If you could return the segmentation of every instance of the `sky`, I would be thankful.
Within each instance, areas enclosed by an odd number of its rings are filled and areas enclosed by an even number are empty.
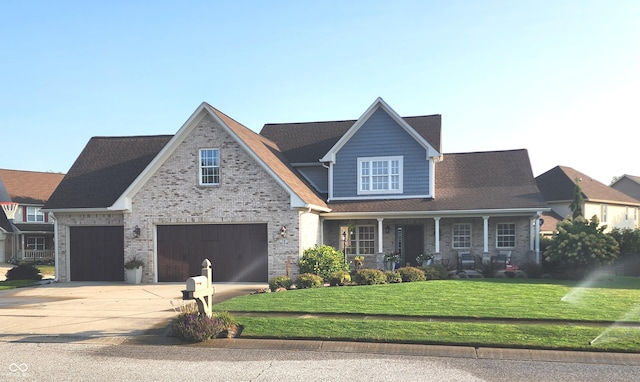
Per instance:
[[[202,102],[207,102],[258,133],[264,124],[356,119],[380,96],[401,116],[442,114],[442,148],[445,153],[528,149],[534,177],[558,165],[569,166],[605,184],[624,174],[640,176],[637,139],[640,120],[640,0],[553,0],[331,1],[243,1],[123,1],[45,1],[1,0],[0,5],[0,168],[66,173],[91,137],[174,134]]]

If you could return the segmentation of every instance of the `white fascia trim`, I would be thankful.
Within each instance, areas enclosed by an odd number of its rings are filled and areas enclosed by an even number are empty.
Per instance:
[[[305,207],[306,209],[311,210],[322,212],[326,212],[325,213],[332,211],[330,208],[323,207],[312,204],[307,204]]]
[[[115,210],[110,207],[106,208],[80,208],[58,209],[50,209],[42,210],[43,212],[56,213],[67,213],[71,214],[80,213],[92,213],[115,212],[119,212],[123,210]]]
[[[344,135],[339,140],[320,161],[323,162],[330,162],[335,163],[335,155],[371,116],[378,108],[382,108],[389,115],[404,129],[422,146],[426,149],[427,157],[439,157],[441,154],[433,147],[420,135],[379,96],[373,103]]]
[[[640,206],[640,203],[636,202],[629,202],[619,201],[594,199],[590,199],[586,201],[589,203],[598,204],[607,204],[609,205],[622,207],[627,206],[636,206],[636,207]]]
[[[551,210],[550,208],[525,208],[521,209],[501,209],[479,210],[452,210],[430,211],[405,211],[383,212],[334,212],[320,215],[326,220],[337,220],[347,218],[357,218],[370,219],[375,217],[386,218],[395,218],[399,219],[408,217],[415,218],[421,217],[425,218],[438,217],[469,217],[496,216],[527,216],[525,215],[537,216],[538,213],[547,212]]]

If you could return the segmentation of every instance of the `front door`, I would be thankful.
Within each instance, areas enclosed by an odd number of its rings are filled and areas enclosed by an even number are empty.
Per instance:
[[[416,261],[417,256],[424,252],[424,227],[421,225],[410,225],[408,226],[404,226],[403,233],[404,238],[403,245],[403,259],[406,266],[422,266]]]

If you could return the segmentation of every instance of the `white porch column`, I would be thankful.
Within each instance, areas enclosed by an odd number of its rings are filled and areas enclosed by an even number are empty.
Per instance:
[[[377,218],[378,224],[378,253],[383,253],[383,218]]]
[[[435,240],[434,238],[435,246],[435,251],[436,253],[440,253],[440,217],[434,217],[435,225]]]
[[[484,224],[484,246],[483,251],[484,253],[488,253],[489,252],[488,247],[488,226],[489,216],[483,216]]]
[[[540,211],[538,211],[536,216],[535,223],[535,262],[538,266],[539,265],[541,264],[540,257],[540,217],[543,213]]]

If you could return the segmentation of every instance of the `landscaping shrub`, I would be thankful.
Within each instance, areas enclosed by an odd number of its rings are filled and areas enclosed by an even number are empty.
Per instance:
[[[318,288],[323,286],[323,278],[318,275],[310,273],[305,273],[300,275],[299,275],[295,282],[297,288],[299,289],[314,288]]]
[[[498,264],[491,262],[487,264],[480,263],[478,269],[482,276],[486,278],[494,278],[498,270]]]
[[[535,279],[541,278],[544,273],[543,266],[541,265],[536,264],[532,262],[528,262],[523,264],[519,266],[519,269],[523,271],[529,278],[537,278]]]
[[[351,276],[349,272],[345,271],[338,271],[333,273],[332,273],[329,279],[329,282],[331,286],[340,286],[347,285],[351,283]]]
[[[448,278],[449,274],[446,266],[439,264],[432,264],[432,265],[421,267],[422,270],[425,274],[427,280],[444,280]]]
[[[355,282],[359,285],[367,285],[382,284],[386,283],[386,278],[385,274],[381,271],[377,269],[363,269],[356,272]]]
[[[397,270],[401,277],[403,282],[409,282],[426,281],[426,277],[424,272],[420,268],[414,267],[402,267]]]
[[[290,289],[293,284],[293,280],[291,280],[291,278],[287,276],[276,276],[269,280],[269,287],[271,291],[275,291],[279,288],[281,288]]]
[[[6,272],[5,276],[7,281],[22,280],[34,280],[38,281],[42,279],[42,275],[41,275],[39,270],[31,264],[20,264],[22,265],[15,266]]]
[[[386,283],[401,283],[402,279],[401,275],[397,272],[393,271],[386,271],[384,272],[386,279]]]
[[[316,246],[305,250],[302,257],[299,261],[299,270],[301,274],[310,273],[317,275],[328,281],[332,273],[339,271],[349,271],[349,265],[345,263],[343,254],[332,247],[327,245]]]
[[[205,315],[201,315],[198,313],[184,313],[179,315],[173,325],[173,332],[175,336],[189,342],[201,342],[218,336],[226,327],[222,320],[216,317],[208,317]]]

